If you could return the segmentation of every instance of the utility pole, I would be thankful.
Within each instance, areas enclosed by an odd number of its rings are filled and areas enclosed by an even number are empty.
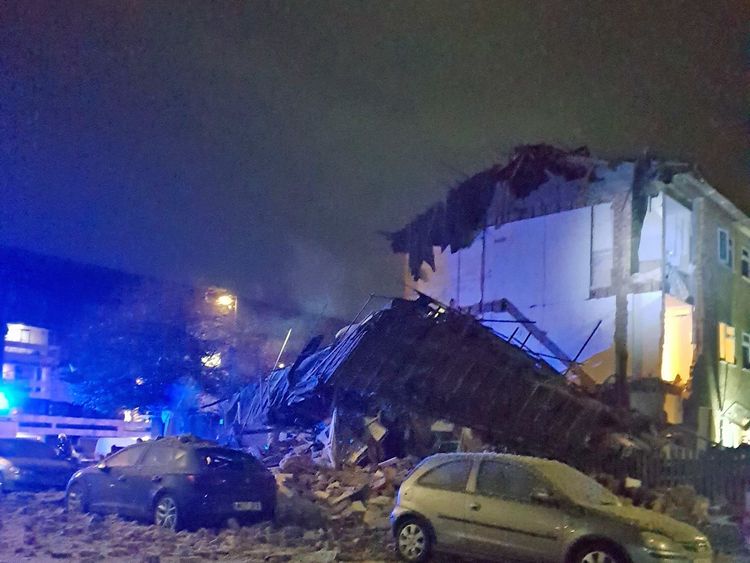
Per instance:
[[[612,204],[614,237],[613,238],[613,260],[612,283],[615,293],[615,329],[614,338],[615,360],[615,388],[616,406],[629,409],[629,395],[627,377],[628,355],[628,298],[631,275],[632,219],[632,194],[628,191],[615,197]]]

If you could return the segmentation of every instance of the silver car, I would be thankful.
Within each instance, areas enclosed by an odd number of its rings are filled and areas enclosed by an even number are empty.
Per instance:
[[[678,562],[709,563],[712,558],[712,550],[706,537],[693,527],[650,510],[623,505],[618,498],[591,478],[565,464],[545,459],[499,454],[461,454],[437,454],[424,460],[401,485],[391,519],[398,552],[402,559],[412,562],[426,561],[435,550],[471,557],[500,560],[506,559],[574,563],[674,563]]]

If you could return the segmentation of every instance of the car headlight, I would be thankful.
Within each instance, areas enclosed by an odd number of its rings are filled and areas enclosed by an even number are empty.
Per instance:
[[[19,467],[13,465],[9,465],[7,469],[7,472],[12,475],[18,475],[22,472],[21,471]]]
[[[650,532],[641,532],[641,539],[646,547],[653,556],[678,554],[683,551],[681,546],[673,540],[661,534]]]

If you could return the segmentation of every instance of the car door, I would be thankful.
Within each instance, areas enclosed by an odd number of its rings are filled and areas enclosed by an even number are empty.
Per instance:
[[[429,470],[418,479],[416,491],[418,498],[413,499],[414,505],[418,507],[423,516],[428,519],[434,530],[437,542],[442,548],[449,550],[461,550],[464,546],[465,527],[464,529],[465,509],[468,497],[467,489],[468,480],[472,467],[472,459],[453,459],[436,466]]]
[[[144,445],[138,444],[126,448],[108,457],[96,466],[96,470],[89,475],[89,491],[91,508],[96,511],[119,512],[123,511],[122,500],[125,496],[123,490],[127,487],[128,479],[132,476],[135,467],[145,451]]]
[[[544,497],[551,489],[542,477],[525,465],[493,460],[482,460],[469,488],[474,493],[466,505],[467,519],[466,527],[467,542],[474,554],[495,559],[512,558],[534,561],[556,561],[560,559],[561,536],[566,520],[566,513]]]
[[[151,501],[154,490],[159,487],[164,471],[173,455],[173,447],[157,443],[149,443],[143,447],[144,453],[137,463],[123,470],[123,477],[120,482],[120,486],[116,492],[118,496],[117,503],[122,513],[132,516],[141,517],[148,517],[151,512]]]

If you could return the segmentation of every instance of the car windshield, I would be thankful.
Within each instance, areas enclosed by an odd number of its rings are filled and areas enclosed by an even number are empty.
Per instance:
[[[593,479],[571,467],[560,463],[544,463],[539,468],[544,476],[559,490],[574,501],[589,505],[620,505],[619,498]]]
[[[255,469],[257,469],[262,466],[258,460],[246,453],[225,448],[199,448],[196,452],[201,466],[211,469],[225,469],[245,471]]]
[[[55,450],[46,444],[34,440],[18,439],[12,440],[0,440],[0,457],[13,458],[30,458],[53,459],[57,457]]]

